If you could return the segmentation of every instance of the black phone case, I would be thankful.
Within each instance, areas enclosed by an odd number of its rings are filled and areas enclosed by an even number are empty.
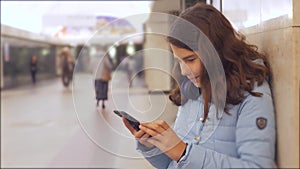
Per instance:
[[[128,121],[131,126],[137,131],[141,130],[139,128],[139,126],[140,124],[138,120],[137,120],[133,117],[131,116],[127,113],[123,111],[114,110],[114,113],[121,117],[125,117]]]

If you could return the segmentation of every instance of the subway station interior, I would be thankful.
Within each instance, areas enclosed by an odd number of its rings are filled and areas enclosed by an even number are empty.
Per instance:
[[[1,133],[1,168],[91,168],[150,169],[154,168],[136,148],[136,139],[123,124],[122,119],[115,114],[113,110],[123,110],[142,122],[162,120],[173,126],[177,116],[178,107],[169,100],[169,95],[173,87],[173,69],[175,61],[169,44],[166,40],[171,23],[181,12],[195,3],[200,2],[211,5],[223,14],[230,22],[235,30],[242,33],[248,43],[256,45],[259,51],[266,54],[269,60],[272,73],[272,91],[276,124],[276,148],[275,161],[278,168],[299,168],[300,151],[299,132],[300,70],[300,0],[183,0],[127,1],[1,1]],[[99,68],[105,63],[105,57],[109,59],[111,72],[107,88],[107,100],[97,103],[96,78],[105,71]],[[65,73],[65,62],[72,66],[72,72]],[[68,53],[68,57],[64,58],[64,53]],[[31,62],[36,59],[35,65]],[[194,136],[199,140],[201,137]]]

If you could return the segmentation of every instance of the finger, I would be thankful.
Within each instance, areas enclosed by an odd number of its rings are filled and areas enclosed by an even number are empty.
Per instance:
[[[154,145],[146,141],[149,139],[150,135],[148,134],[144,134],[140,140],[139,141],[139,142],[149,148],[153,147]]]
[[[122,121],[123,121],[125,125],[130,131],[134,136],[136,139],[139,139],[146,134],[145,132],[141,130],[137,131],[133,128],[126,118],[122,117]]]
[[[165,132],[166,129],[168,129],[168,125],[163,121],[154,121],[156,122],[148,123],[141,123],[141,125],[156,131],[157,132],[161,134],[164,132]]]
[[[162,133],[166,130],[158,124],[154,122],[151,123],[141,123],[141,126],[148,128],[157,132],[158,133]]]
[[[167,124],[167,122],[163,120],[159,120],[155,122],[158,124],[166,130],[167,130],[171,127]]]
[[[160,135],[161,134],[156,131],[157,130],[152,130],[152,129],[142,125],[139,126],[141,130],[150,135],[155,137],[156,136]]]
[[[136,139],[140,139],[141,138],[145,136],[143,135],[147,135],[150,136],[142,130],[138,130],[140,131],[135,131],[134,135]]]
[[[150,135],[146,133],[140,138],[148,138]]]
[[[144,133],[140,138],[140,140],[144,142],[147,138],[149,138],[150,135],[146,133]]]
[[[130,124],[126,118],[122,117],[122,120],[124,124],[129,130],[134,136],[136,132],[136,131]]]

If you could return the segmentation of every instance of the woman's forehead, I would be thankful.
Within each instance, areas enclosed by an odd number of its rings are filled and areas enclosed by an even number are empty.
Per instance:
[[[173,45],[171,45],[171,46],[173,53],[174,57],[181,58],[186,57],[191,55],[195,55],[197,54],[193,51],[187,50],[189,49],[181,48],[177,47]]]

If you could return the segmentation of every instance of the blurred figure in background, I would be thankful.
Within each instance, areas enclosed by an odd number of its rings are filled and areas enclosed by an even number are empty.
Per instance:
[[[136,63],[133,57],[134,56],[127,56],[127,64],[126,62],[127,66],[127,73],[129,85],[130,88],[132,86],[132,82],[134,77],[133,76],[134,71],[135,73],[135,69]]]
[[[33,85],[34,84],[36,83],[36,79],[37,65],[37,57],[34,53],[31,57],[30,62],[30,69],[32,81]]]
[[[107,97],[108,89],[108,84],[111,79],[111,74],[113,70],[113,64],[111,60],[108,55],[105,55],[100,57],[100,64],[95,67],[96,68],[95,73],[96,71],[95,84],[95,90],[96,94],[97,106],[99,106],[99,101],[102,100],[102,106],[103,110],[105,107],[104,101],[107,100],[108,96]]]
[[[61,54],[62,59],[63,59],[62,69],[63,73],[62,71],[62,77],[63,85],[66,87],[68,87],[69,84],[72,79],[74,67],[75,66],[74,61],[71,55],[70,56],[70,51],[68,47],[64,47],[66,48],[63,48],[63,50]]]

